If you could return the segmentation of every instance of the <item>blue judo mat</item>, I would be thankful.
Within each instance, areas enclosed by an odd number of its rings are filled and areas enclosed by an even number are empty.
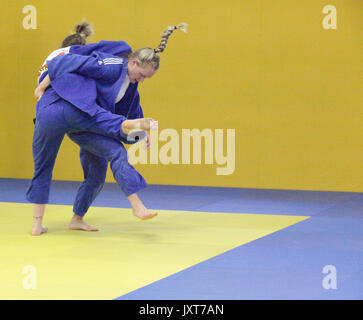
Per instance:
[[[148,300],[169,299],[173,300],[184,299],[238,300],[249,299],[350,299],[359,300],[363,298],[363,193],[283,190],[273,190],[151,185],[147,189],[140,191],[140,197],[148,207],[156,209],[263,214],[311,216],[311,218],[236,248],[120,297],[115,298],[124,300],[133,299]],[[25,193],[29,180],[0,179],[0,202],[26,202]],[[72,205],[80,182],[53,181],[49,203]],[[130,205],[115,183],[107,183],[94,203],[94,206],[130,208]],[[334,271],[335,286],[329,286],[329,277],[333,275],[323,269],[327,267]]]

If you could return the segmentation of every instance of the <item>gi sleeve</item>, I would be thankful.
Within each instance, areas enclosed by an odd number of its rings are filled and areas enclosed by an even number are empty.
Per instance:
[[[67,73],[75,73],[89,78],[101,80],[108,82],[116,81],[121,75],[122,69],[123,59],[115,57],[111,55],[108,56],[99,52],[93,52],[92,56],[84,56],[76,54],[70,54],[58,56],[47,62],[50,79],[53,80]]]
[[[73,53],[81,55],[90,55],[95,51],[99,51],[117,56],[124,56],[131,52],[132,50],[130,46],[124,41],[107,41],[103,40],[99,42],[83,45],[77,45],[71,46],[70,51],[70,53]]]
[[[144,117],[142,108],[140,104],[140,96],[137,90],[136,91],[130,103],[128,113],[127,111],[126,118],[129,119],[135,119],[142,118]],[[122,139],[122,141],[126,144],[133,144],[139,141],[139,139],[134,139],[131,137],[128,139]],[[122,103],[119,102],[116,106],[116,110],[119,110]]]
[[[131,105],[128,113],[127,116],[128,119],[134,119],[143,118],[143,112],[142,108],[140,104],[140,96],[138,92],[136,90],[136,93],[131,103]]]

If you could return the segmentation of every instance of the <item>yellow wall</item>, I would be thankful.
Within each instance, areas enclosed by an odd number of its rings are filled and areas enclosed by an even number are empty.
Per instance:
[[[80,1],[62,0],[5,0],[0,2],[0,52],[2,76],[0,80],[0,114],[1,136],[0,177],[31,178],[33,170],[31,147],[35,106],[33,94],[37,69],[46,57],[83,17],[94,24],[95,34],[89,41],[110,40],[125,40],[134,48],[158,45],[163,27],[185,21],[190,24],[189,33],[176,32],[169,41],[167,49],[162,55],[161,68],[153,79],[145,81],[140,87],[142,103],[145,114],[159,120],[160,130],[173,127],[180,132],[184,128],[236,129],[236,161],[233,175],[216,175],[217,165],[136,165],[149,183],[164,184],[314,190],[363,191],[362,118],[362,40],[363,2],[359,0],[308,0],[300,1],[278,0],[185,0],[181,1],[153,0],[84,0]],[[59,153],[53,178],[63,180],[82,180],[82,172],[78,158],[78,147],[66,138]],[[337,8],[337,30],[326,30],[322,28],[323,6],[331,4]],[[37,29],[24,30],[22,22],[24,17],[23,7],[30,4],[37,8]],[[107,181],[114,181],[109,169]]]

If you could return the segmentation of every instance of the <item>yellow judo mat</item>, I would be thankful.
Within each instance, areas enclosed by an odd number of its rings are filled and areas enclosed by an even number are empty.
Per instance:
[[[32,205],[21,203],[0,203],[0,299],[113,299],[211,258],[234,248],[272,233],[309,218],[304,216],[223,213],[158,210],[159,215],[152,220],[142,221],[133,216],[130,209],[91,207],[85,219],[88,223],[99,228],[99,232],[72,231],[67,228],[72,214],[72,206],[58,205],[48,205],[43,225],[49,228],[48,232],[38,237],[31,236],[32,216]]]

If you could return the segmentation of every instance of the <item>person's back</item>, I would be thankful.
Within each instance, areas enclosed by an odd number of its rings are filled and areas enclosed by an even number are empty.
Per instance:
[[[87,38],[94,34],[93,28],[91,26],[87,21],[83,21],[83,22],[77,25],[74,30],[76,32],[68,36],[62,41],[61,48],[55,50],[46,58],[38,72],[37,77],[37,86],[45,78],[48,73],[47,62],[57,56],[67,54],[70,52],[71,46],[84,46],[87,42]]]

